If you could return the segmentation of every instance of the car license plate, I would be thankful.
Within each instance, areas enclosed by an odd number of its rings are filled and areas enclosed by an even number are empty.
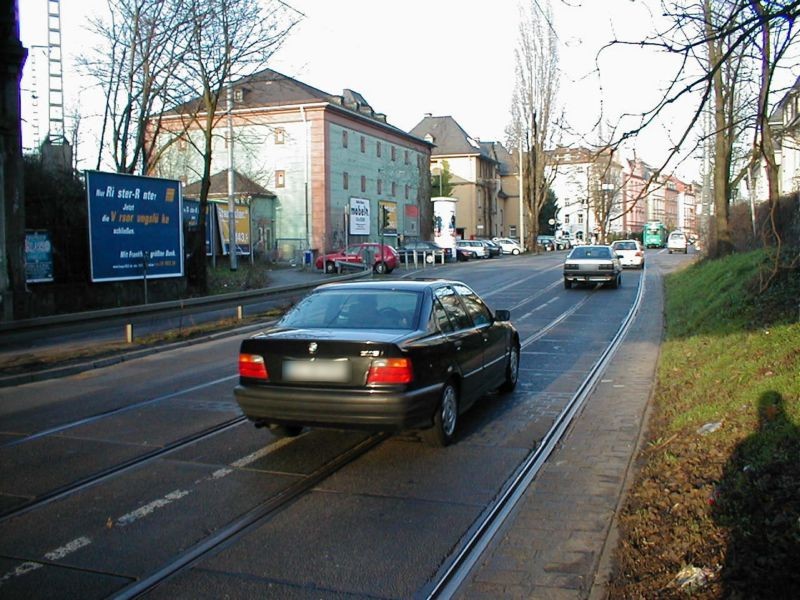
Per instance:
[[[283,362],[283,379],[287,381],[300,382],[346,382],[349,378],[349,363],[346,359],[338,360],[314,359],[316,360],[292,360]]]

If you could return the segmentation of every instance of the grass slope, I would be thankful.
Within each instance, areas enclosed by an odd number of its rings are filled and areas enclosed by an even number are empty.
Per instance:
[[[768,264],[766,253],[755,252],[696,264],[666,279],[666,337],[660,360],[655,401],[646,443],[639,458],[638,474],[620,515],[620,538],[610,590],[610,598],[800,598],[800,324],[798,320],[800,277],[796,271],[782,273],[766,292],[758,292]]]

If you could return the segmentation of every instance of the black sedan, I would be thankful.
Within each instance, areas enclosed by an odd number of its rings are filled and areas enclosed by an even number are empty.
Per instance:
[[[491,310],[475,292],[461,282],[444,280],[388,281],[331,283],[315,289],[283,317],[275,326],[241,342],[239,361],[240,381],[234,395],[245,415],[258,426],[268,426],[278,435],[297,435],[304,426],[396,431],[421,429],[424,438],[433,446],[448,446],[455,438],[459,416],[483,395],[494,390],[511,391],[517,383],[520,354],[519,334],[511,323],[509,310]]]

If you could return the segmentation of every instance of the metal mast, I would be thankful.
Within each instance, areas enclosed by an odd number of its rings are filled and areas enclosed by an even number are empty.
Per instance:
[[[64,127],[63,69],[61,43],[61,33],[60,0],[48,0],[48,116],[49,120],[48,129],[48,138],[51,144],[61,144],[65,142]]]

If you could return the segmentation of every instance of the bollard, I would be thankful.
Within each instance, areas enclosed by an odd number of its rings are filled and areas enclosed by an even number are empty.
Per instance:
[[[237,305],[237,320],[242,320],[243,318],[243,308],[240,304],[238,307]]]
[[[131,344],[133,341],[133,327],[131,323],[125,325],[125,337],[126,343]]]

